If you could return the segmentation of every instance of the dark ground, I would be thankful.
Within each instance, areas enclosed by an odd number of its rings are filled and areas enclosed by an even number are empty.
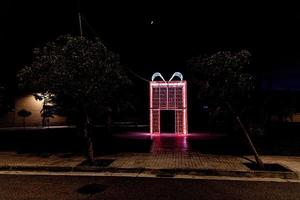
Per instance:
[[[190,200],[197,199],[205,200],[207,199],[212,200],[216,199],[229,200],[300,200],[300,183],[294,183],[257,182],[235,181],[213,180],[199,180],[154,178],[118,177],[87,177],[53,176],[37,176],[15,175],[0,175],[0,199],[22,200],[23,199],[66,199],[118,199],[127,200],[142,199],[146,200],[155,199],[186,199]]]
[[[95,133],[95,142],[96,155],[109,153],[128,152],[150,152],[153,143],[165,144],[164,148],[171,151],[199,151],[203,153],[216,154],[243,155],[251,153],[242,134],[236,134],[228,136],[216,136],[208,134],[204,134],[200,136],[192,136],[185,139],[178,137],[168,137],[154,138],[151,140],[150,136],[142,132],[134,132],[133,136],[128,136],[128,133],[120,133],[111,137],[106,137],[103,130],[98,129]],[[0,151],[16,151],[20,153],[27,153],[40,154],[46,156],[52,153],[84,153],[86,144],[84,138],[74,129],[43,129],[45,130],[10,131],[6,132],[0,131]],[[267,155],[275,155],[296,156],[300,156],[300,135],[291,131],[282,131],[282,134],[276,134],[253,138],[260,154]]]

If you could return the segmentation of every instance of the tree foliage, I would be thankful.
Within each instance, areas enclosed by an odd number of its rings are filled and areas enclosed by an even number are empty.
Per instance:
[[[25,118],[28,117],[32,114],[31,112],[26,110],[27,109],[20,109],[22,110],[18,111],[17,115],[18,113],[18,116]]]
[[[82,115],[92,117],[109,109],[114,110],[120,110],[127,103],[122,97],[126,88],[130,85],[130,81],[120,64],[118,55],[107,49],[99,39],[89,40],[83,37],[73,37],[68,35],[59,37],[54,41],[47,43],[44,47],[34,49],[33,54],[33,63],[20,71],[18,75],[20,86],[26,87],[34,92],[55,94],[49,99],[55,104],[54,108],[58,111],[63,111],[69,118],[78,117],[82,120]]]
[[[212,55],[195,58],[189,62],[192,82],[198,90],[198,97],[204,101],[208,105],[211,115],[214,117],[222,114],[223,119],[230,119],[226,122],[231,125],[234,123],[228,123],[231,121],[236,123],[242,131],[255,157],[257,163],[260,168],[264,168],[264,165],[257,152],[248,132],[249,127],[245,126],[240,117],[243,111],[247,109],[254,86],[253,76],[247,72],[246,68],[250,62],[250,52],[245,50],[237,52],[232,52],[228,51],[222,52],[218,52]]]
[[[237,113],[242,113],[249,104],[248,103],[251,98],[251,95],[255,87],[255,82],[253,76],[247,72],[247,68],[250,62],[250,52],[246,50],[242,50],[238,52],[221,51],[211,55],[208,55],[192,58],[188,63],[190,79],[193,86],[197,93],[197,97],[203,105],[207,105],[209,114],[211,121],[216,121],[221,120],[228,124],[233,125],[229,122],[230,120],[231,112],[228,103]]]
[[[110,122],[112,113],[126,108],[129,104],[126,98],[126,92],[131,83],[121,65],[120,66],[119,56],[108,49],[99,39],[91,40],[84,37],[74,37],[67,35],[58,37],[55,41],[47,43],[44,47],[34,49],[33,54],[33,60],[32,64],[23,68],[18,74],[18,79],[21,87],[36,93],[41,93],[40,97],[36,94],[36,98],[41,98],[49,93],[46,100],[52,104],[48,106],[45,114],[53,113],[49,109],[55,110],[56,113],[64,114],[83,131],[88,143],[88,157],[93,162],[93,145],[91,133],[91,128],[94,123],[98,123],[102,115],[103,121]]]
[[[19,114],[17,115],[23,118],[23,126],[25,129],[25,119],[28,117],[32,115],[33,114],[29,111],[25,109],[21,109],[20,112],[19,110],[17,114]]]

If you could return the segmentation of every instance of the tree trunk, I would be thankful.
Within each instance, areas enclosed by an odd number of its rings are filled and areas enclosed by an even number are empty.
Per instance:
[[[112,133],[112,117],[113,116],[109,115],[105,118],[107,118],[106,121],[105,125],[106,123],[106,131],[108,136],[110,136]]]
[[[86,116],[86,121],[84,127],[84,135],[86,139],[87,145],[87,155],[88,159],[90,162],[94,162],[94,150],[93,143],[90,131],[90,125],[91,127],[90,121],[88,116]]]
[[[23,129],[25,130],[26,125],[25,122],[25,117],[23,117]]]
[[[241,121],[239,116],[238,115],[235,117],[238,122],[240,126],[243,131],[244,134],[251,149],[255,157],[256,162],[259,168],[262,169],[264,168],[264,164],[260,158],[254,145],[249,135],[247,130],[245,129],[244,125]]]
[[[247,140],[248,144],[250,147],[253,153],[257,164],[260,169],[263,169],[264,168],[264,164],[260,158],[258,153],[257,152],[257,151],[249,135],[249,134],[241,120],[239,116],[233,109],[231,105],[227,102],[227,104],[230,110],[233,112],[234,116],[242,130]]]
[[[112,112],[111,108],[108,108],[106,112],[105,126],[107,134],[107,136],[111,136],[112,132],[112,125],[113,121],[112,116]]]
[[[87,148],[88,152],[87,153],[88,159],[90,162],[94,162],[94,151],[92,139],[90,136],[87,136]]]

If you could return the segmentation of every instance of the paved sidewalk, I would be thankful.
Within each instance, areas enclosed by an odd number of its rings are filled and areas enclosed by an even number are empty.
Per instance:
[[[0,152],[0,167],[4,168],[7,167],[25,166],[26,167],[40,167],[38,166],[47,167],[74,167],[81,163],[86,158],[80,155],[66,154],[43,154],[39,155],[28,153],[19,153],[21,154],[14,152]]]
[[[179,152],[171,153],[143,153],[135,154],[127,153],[119,154],[118,156],[110,157],[117,159],[109,166],[117,168],[136,168],[159,169],[208,169],[231,170],[248,170],[242,163],[243,159],[238,157],[230,156],[222,156],[202,154],[197,152],[185,153]]]
[[[272,177],[294,179],[298,179],[300,176],[300,157],[270,156],[262,156],[263,161],[266,163],[277,163],[288,168],[294,172],[277,172],[253,171],[244,165],[244,163],[249,163],[254,160],[252,156],[241,157],[224,155],[212,155],[195,152],[178,152],[172,153],[168,152],[164,153],[124,153],[98,157],[95,159],[110,159],[114,161],[106,167],[100,167],[78,166],[86,159],[82,155],[64,154],[41,155],[41,156],[30,154],[20,154],[13,152],[0,152],[0,169],[4,170],[53,171],[95,171],[132,172],[141,171],[145,173],[161,173],[161,171],[170,173],[183,174],[210,175],[254,177]]]

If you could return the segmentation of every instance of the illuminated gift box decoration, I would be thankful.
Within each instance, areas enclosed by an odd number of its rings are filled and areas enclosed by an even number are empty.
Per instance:
[[[175,72],[169,81],[165,81],[162,75],[158,72],[153,74],[152,79],[149,84],[150,86],[150,134],[158,134],[162,131],[160,126],[161,122],[160,116],[162,110],[173,110],[175,113],[175,134],[188,134],[187,105],[187,84],[183,77],[181,73]],[[154,80],[158,77],[162,79],[159,81]],[[173,80],[174,77],[177,77],[181,80]]]

